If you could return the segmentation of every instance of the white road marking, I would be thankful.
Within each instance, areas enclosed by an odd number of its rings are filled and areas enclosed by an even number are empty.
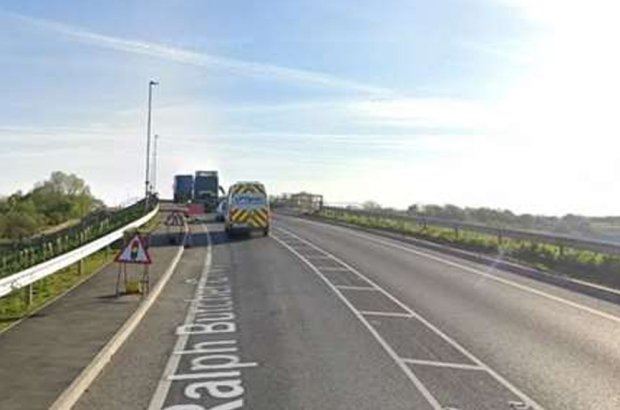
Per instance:
[[[324,266],[317,266],[316,265],[317,269],[324,271],[348,271],[348,269],[343,267]]]
[[[347,229],[326,224],[320,225],[334,230],[345,231],[349,235],[354,236],[389,247],[402,250],[420,256],[472,273],[520,290],[530,293],[535,294],[539,296],[594,315],[620,324],[620,317],[573,301],[551,294],[547,292],[524,285],[480,270],[466,265],[431,254],[393,242],[391,242],[376,238],[370,235],[360,234],[351,229]],[[303,222],[316,225],[316,223],[299,219]]]
[[[574,278],[566,278],[572,282],[573,282],[599,290],[600,290],[618,295],[620,295],[620,290],[611,288],[609,287],[589,282]]]
[[[316,253],[309,253],[306,251],[302,251],[295,249],[305,257],[312,259],[330,259],[324,255]]]
[[[184,247],[181,245],[165,272],[160,277],[152,290],[138,307],[114,335],[97,354],[93,359],[51,405],[49,410],[66,410],[71,409],[88,389],[109,362],[135,330],[141,322],[155,302],[172,276],[184,252]],[[183,243],[188,237],[188,229],[187,224],[184,225],[185,233]]]
[[[404,310],[420,321],[439,336],[472,361],[483,368],[508,389],[522,400],[530,405],[532,409],[542,410],[544,408],[518,389],[502,376],[492,369],[457,342],[442,331],[422,316],[406,305],[381,287],[375,282],[342,260],[307,240],[299,236],[284,228],[277,228],[280,230],[300,240],[332,257],[337,262],[346,267],[360,278],[365,280],[377,288],[377,290],[386,296]],[[337,291],[332,284],[329,285]],[[338,294],[343,297],[341,293]]]
[[[168,380],[172,381],[195,380],[211,379],[232,378],[241,377],[241,371],[228,371],[226,372],[204,373],[180,374],[174,374],[167,377]]]
[[[366,291],[376,291],[377,289],[373,288],[375,287],[361,286],[341,285],[334,285],[336,288],[346,290]]]
[[[150,410],[158,410],[162,409],[172,383],[175,374],[182,356],[177,354],[171,354],[148,408]],[[203,224],[202,226],[207,235],[207,250],[201,275],[196,289],[199,290],[207,281],[212,261],[212,240],[207,228]],[[187,343],[190,334],[181,334],[178,337],[172,352],[183,351]],[[192,303],[189,307],[184,323],[185,326],[193,322],[196,313]]]
[[[485,371],[486,369],[480,366],[476,365],[458,363],[454,363],[437,361],[433,361],[417,359],[401,358],[405,363],[419,365],[438,367],[442,367],[456,369],[470,370]]]
[[[401,318],[411,318],[413,317],[410,313],[391,312],[369,311],[360,311],[361,315],[374,316],[396,317]]]
[[[436,399],[422,383],[409,366],[405,364],[391,347],[375,329],[370,324],[363,316],[339,290],[306,258],[282,240],[273,234],[271,237],[295,255],[302,261],[328,286],[362,323],[369,331],[417,389],[424,397],[434,410],[443,410],[443,408]]]

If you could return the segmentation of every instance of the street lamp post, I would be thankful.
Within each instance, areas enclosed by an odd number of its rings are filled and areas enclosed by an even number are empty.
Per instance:
[[[153,154],[152,176],[152,187],[154,192],[157,192],[157,152],[159,135],[155,133],[154,137]]]
[[[149,82],[148,97],[147,126],[147,134],[146,157],[146,163],[145,186],[145,205],[148,209],[148,204],[150,189],[149,183],[150,171],[150,156],[151,134],[151,122],[152,100],[152,91],[153,87],[159,84],[159,83],[152,80]]]

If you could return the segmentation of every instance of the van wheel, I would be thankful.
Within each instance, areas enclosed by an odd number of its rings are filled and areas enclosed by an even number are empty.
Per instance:
[[[267,228],[268,229],[264,229],[263,232],[263,236],[268,236],[269,234],[269,229]]]

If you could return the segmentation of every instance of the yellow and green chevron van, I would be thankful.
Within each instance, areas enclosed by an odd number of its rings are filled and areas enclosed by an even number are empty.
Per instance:
[[[265,236],[268,235],[270,226],[270,213],[267,194],[264,185],[258,182],[237,182],[230,187],[227,198],[228,207],[225,218],[225,229],[227,234],[242,232],[261,231]]]

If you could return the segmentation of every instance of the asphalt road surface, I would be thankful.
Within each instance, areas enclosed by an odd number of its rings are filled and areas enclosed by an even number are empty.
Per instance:
[[[76,409],[172,409],[176,410],[227,409],[495,409],[620,409],[620,306],[547,284],[355,230],[283,216],[275,216],[271,237],[227,239],[220,224],[193,225],[193,247],[187,250],[164,292],[136,331],[78,403]]]

